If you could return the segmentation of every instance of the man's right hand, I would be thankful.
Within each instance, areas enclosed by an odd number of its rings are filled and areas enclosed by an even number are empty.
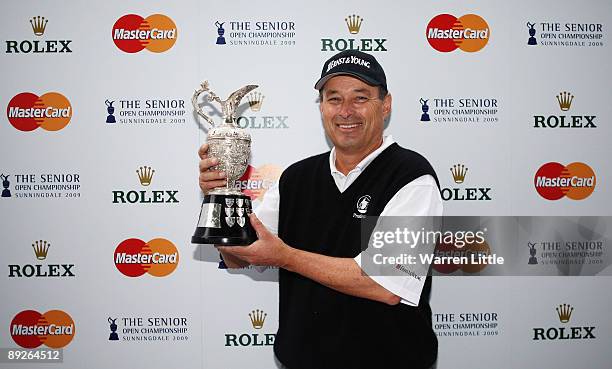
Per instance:
[[[220,161],[216,158],[208,156],[208,152],[209,144],[203,144],[200,148],[198,152],[200,158],[199,167],[200,172],[199,177],[199,184],[204,194],[208,194],[209,191],[217,187],[225,186],[227,180],[226,173],[216,170],[212,170],[209,168],[216,166]]]

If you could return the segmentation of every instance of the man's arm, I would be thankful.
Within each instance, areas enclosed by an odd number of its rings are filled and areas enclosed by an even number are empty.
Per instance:
[[[255,215],[251,213],[250,220],[257,233],[259,240],[250,245],[243,247],[217,247],[225,255],[230,255],[253,265],[263,265],[276,266],[294,272],[328,287],[343,293],[385,303],[391,305],[400,303],[400,298],[378,284],[365,274],[352,258],[344,258],[332,257],[296,249],[286,244],[279,238],[269,231],[265,227]]]
[[[249,266],[249,263],[229,253],[219,250],[222,256],[226,266],[231,269],[238,268],[244,268]],[[216,245],[215,247],[220,247]]]

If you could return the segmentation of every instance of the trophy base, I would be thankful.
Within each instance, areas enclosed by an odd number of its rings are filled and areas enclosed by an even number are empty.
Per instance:
[[[248,216],[252,211],[251,199],[245,195],[232,195],[210,194],[205,196],[203,201],[197,228],[190,241],[195,244],[207,244],[229,246],[244,246],[249,245],[257,240],[256,232],[251,225]]]

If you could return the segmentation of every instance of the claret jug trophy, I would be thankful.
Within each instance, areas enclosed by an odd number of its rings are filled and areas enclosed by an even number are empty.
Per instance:
[[[208,193],[204,197],[196,230],[192,238],[192,243],[199,244],[211,244],[229,246],[248,245],[257,240],[256,232],[251,225],[248,216],[252,211],[252,205],[250,197],[242,193],[240,189],[236,187],[236,181],[246,172],[251,150],[251,139],[250,134],[236,124],[236,110],[242,98],[248,93],[258,87],[257,85],[247,85],[234,92],[225,100],[221,100],[209,87],[208,81],[204,81],[194,93],[192,101],[195,110],[210,126],[207,137],[209,157],[216,157],[220,163],[211,169],[226,172],[226,182],[225,186],[215,188]],[[221,124],[216,125],[211,117],[204,112],[198,104],[199,96],[206,93],[207,102],[216,102],[221,105],[223,120]]]

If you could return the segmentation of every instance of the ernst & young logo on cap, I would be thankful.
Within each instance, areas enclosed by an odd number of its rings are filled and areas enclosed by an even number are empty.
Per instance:
[[[50,310],[43,314],[33,310],[25,310],[15,315],[10,324],[10,333],[14,342],[18,345],[24,348],[36,348],[42,345],[52,348],[62,348],[68,345],[72,340],[75,334],[75,324],[70,315],[60,310]]]
[[[158,277],[164,277],[172,273],[178,265],[179,259],[179,254],[175,245],[167,239],[157,238],[145,243],[145,242],[139,239],[132,238],[123,241],[118,245],[114,253],[114,262],[118,270],[127,277],[138,277],[146,273]]]
[[[64,95],[56,92],[51,92],[38,96],[32,93],[24,92],[16,95],[10,100],[7,106],[7,117],[12,126],[21,131],[32,131],[40,127],[48,131],[57,131],[62,129],[68,125],[71,119],[73,112],[70,102]]]
[[[112,29],[112,38],[116,46],[121,50],[127,53],[137,53],[144,49],[157,53],[164,52],[172,48],[176,41],[178,34],[177,27],[172,19],[162,14],[154,14],[144,18],[135,14],[127,14],[118,19],[115,23]]]
[[[565,166],[556,162],[550,162],[541,166],[535,174],[534,185],[539,195],[548,200],[557,200],[566,196],[571,199],[576,200],[582,200],[590,196],[594,190],[596,185],[596,176],[592,168],[586,164],[579,162],[575,162]]]
[[[477,52],[487,45],[490,35],[490,30],[486,21],[480,16],[473,14],[468,14],[458,18],[449,14],[440,14],[431,19],[426,28],[426,37],[430,45],[439,52],[451,52],[458,48],[466,52]]]

